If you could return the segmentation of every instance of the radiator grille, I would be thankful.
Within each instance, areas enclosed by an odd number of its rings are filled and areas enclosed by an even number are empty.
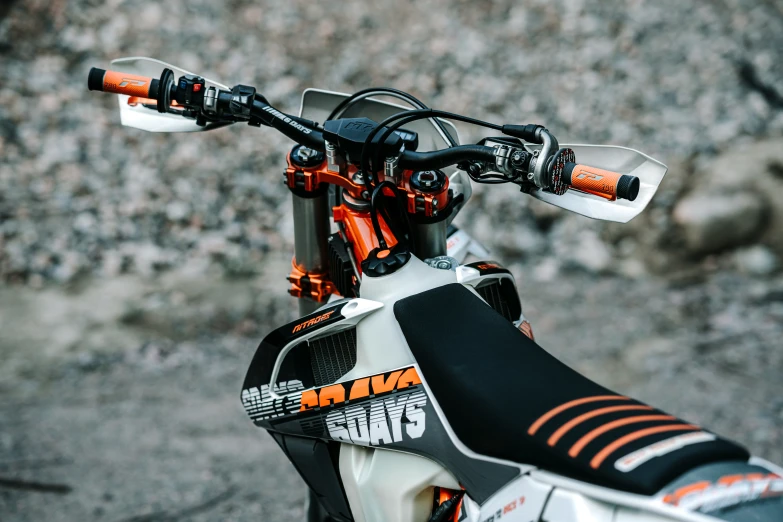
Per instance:
[[[310,341],[310,357],[315,386],[321,386],[333,383],[352,369],[356,363],[356,343],[355,328],[338,332],[327,337]]]
[[[500,283],[498,279],[494,279],[476,288],[476,290],[481,297],[497,312],[511,322],[519,318],[518,317],[514,317],[511,311],[508,301],[501,292]]]

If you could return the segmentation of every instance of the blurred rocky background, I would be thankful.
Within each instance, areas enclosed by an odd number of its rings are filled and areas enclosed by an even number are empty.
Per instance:
[[[290,265],[292,223],[287,190],[278,182],[290,142],[271,131],[238,126],[202,134],[158,135],[120,127],[115,97],[86,91],[87,71],[122,56],[152,56],[229,84],[252,83],[281,109],[296,112],[302,90],[311,86],[348,92],[377,85],[406,89],[432,106],[504,123],[543,123],[565,143],[609,143],[637,148],[670,166],[664,184],[646,212],[623,227],[596,222],[530,200],[511,187],[480,187],[458,221],[516,273],[525,308],[540,344],[595,380],[739,440],[761,456],[783,462],[783,192],[783,3],[773,0],[642,0],[344,2],[211,0],[5,0],[0,15],[0,519],[40,521],[302,520],[303,486],[269,437],[251,426],[239,403],[240,383],[259,338],[295,313],[284,278]],[[480,138],[476,129],[460,127],[465,142]]]

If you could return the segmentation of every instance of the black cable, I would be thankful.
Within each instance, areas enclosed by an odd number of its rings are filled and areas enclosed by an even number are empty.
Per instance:
[[[375,173],[369,162],[369,145],[382,129],[385,129],[377,141],[378,144],[383,144],[393,131],[401,126],[416,120],[437,116],[464,122],[489,128],[502,132],[502,127],[495,124],[449,112],[431,109],[419,109],[421,110],[404,111],[391,116],[384,120],[368,134],[365,140],[361,156],[360,167],[369,186],[373,186],[375,179]],[[372,197],[370,208],[370,212],[374,227],[377,222],[377,210]],[[376,155],[376,166],[382,160],[379,150]],[[376,236],[380,231],[380,227],[375,228]],[[390,124],[396,121],[396,123],[386,128]],[[378,236],[379,244],[382,236]]]
[[[431,109],[420,109],[400,112],[385,119],[366,136],[361,156],[360,167],[369,186],[373,186],[375,179],[375,165],[379,165],[382,160],[380,146],[377,150],[372,163],[369,162],[370,144],[382,145],[395,130],[401,126],[420,119],[439,117],[465,122],[503,132],[505,127],[481,120],[443,111]],[[478,183],[493,184],[500,184],[514,181],[520,177],[521,173],[513,178],[508,178],[498,174],[488,174],[481,176],[474,176],[469,173],[470,178]],[[373,199],[371,201],[370,210],[371,216],[377,223],[376,209]],[[377,139],[376,137],[383,128],[383,131]],[[445,152],[449,149],[445,149],[437,152]]]
[[[366,137],[361,157],[360,166],[361,170],[365,173],[365,178],[373,182],[375,178],[375,173],[369,162],[369,149],[368,145],[372,144],[375,137],[382,129],[386,129],[380,139],[375,140],[375,144],[383,144],[388,137],[395,130],[401,126],[416,120],[432,117],[440,117],[464,122],[497,130],[502,132],[501,126],[480,120],[444,111],[432,109],[420,109],[397,113],[384,120],[374,129]],[[385,127],[396,120],[402,120],[389,128]],[[376,159],[380,158],[380,152],[377,153]],[[374,163],[378,164],[379,160]]]
[[[358,98],[365,99],[373,95],[369,93],[378,93],[378,95],[385,95],[401,99],[418,109],[429,109],[429,107],[412,95],[406,92],[396,89],[385,87],[376,87],[361,90],[351,95],[347,98],[341,101],[329,115],[327,121],[333,119],[359,101]],[[432,122],[442,133],[451,146],[457,146],[458,143],[451,135],[440,120],[436,118],[431,118]]]
[[[463,162],[471,160],[480,160],[489,161],[494,163],[494,148],[492,147],[477,145],[462,145],[435,151],[421,153],[410,151],[404,151],[399,158],[399,166],[404,169],[409,170],[439,169],[451,165],[457,165]]]
[[[379,245],[382,250],[388,249],[388,246],[383,235],[377,215],[377,198],[383,195],[383,189],[387,187],[391,188],[396,201],[397,197],[397,187],[391,181],[384,181],[376,186],[372,191],[371,200],[371,219],[374,231],[378,240]],[[399,242],[403,238],[397,238]],[[392,224],[386,223],[390,226]]]

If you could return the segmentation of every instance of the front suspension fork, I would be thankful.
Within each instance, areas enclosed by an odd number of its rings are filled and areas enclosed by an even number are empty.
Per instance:
[[[330,232],[328,194],[325,190],[320,193],[299,195],[292,190],[294,226],[294,257],[292,263],[292,271],[288,279],[292,286],[288,293],[299,299],[299,316],[311,313],[323,304],[334,291],[334,287],[328,277],[328,239]]]

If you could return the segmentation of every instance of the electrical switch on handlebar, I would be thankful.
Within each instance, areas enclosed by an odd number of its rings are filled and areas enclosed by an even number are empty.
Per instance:
[[[174,99],[180,104],[190,109],[199,108],[203,107],[203,103],[205,94],[205,79],[194,75],[185,75],[180,77],[177,86]]]

